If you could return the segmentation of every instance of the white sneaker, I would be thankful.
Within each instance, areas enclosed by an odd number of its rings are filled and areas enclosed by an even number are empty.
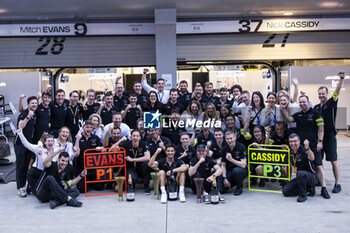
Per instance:
[[[18,190],[17,194],[20,198],[24,198],[27,197],[26,189],[27,188],[23,187],[19,189]]]
[[[179,195],[180,202],[186,202],[185,192],[183,191],[181,191],[180,190]]]
[[[163,204],[167,203],[167,193],[162,193],[161,196],[160,202]]]

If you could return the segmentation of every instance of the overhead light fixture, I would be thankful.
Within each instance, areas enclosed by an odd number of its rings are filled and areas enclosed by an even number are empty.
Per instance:
[[[325,1],[327,2],[323,2],[319,4],[321,7],[329,8],[333,8],[338,6],[339,4],[339,2],[333,1]]]
[[[2,8],[0,8],[0,15],[1,13],[5,13],[9,10]]]
[[[6,87],[7,86],[6,82],[1,82],[0,85],[0,87]]]
[[[285,16],[289,16],[294,15],[294,12],[284,12],[283,15]]]

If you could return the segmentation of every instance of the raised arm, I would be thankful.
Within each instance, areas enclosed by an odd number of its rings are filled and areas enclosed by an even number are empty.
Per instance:
[[[147,93],[148,93],[153,90],[153,91],[157,91],[155,89],[148,85],[146,75],[148,71],[148,69],[144,69],[141,82],[142,86]]]
[[[19,112],[23,112],[24,110],[23,103],[23,99],[27,96],[25,94],[21,94],[19,98],[18,106],[18,110]]]
[[[18,136],[19,136],[22,143],[26,148],[36,154],[38,150],[39,146],[37,145],[32,144],[28,142],[28,141],[23,134],[21,127],[17,132],[18,132]]]
[[[337,85],[335,90],[332,96],[334,101],[337,101],[338,97],[339,97],[340,91],[344,81],[345,77],[345,73],[344,71],[340,71],[339,70],[338,75],[340,78]]]
[[[298,98],[299,89],[298,86],[298,80],[297,78],[293,78],[292,81],[292,82],[294,86],[294,90],[292,102],[295,103],[297,102]]]

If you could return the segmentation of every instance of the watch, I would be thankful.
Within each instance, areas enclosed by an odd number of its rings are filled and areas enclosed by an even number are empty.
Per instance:
[[[323,142],[323,140],[318,140],[318,142]]]

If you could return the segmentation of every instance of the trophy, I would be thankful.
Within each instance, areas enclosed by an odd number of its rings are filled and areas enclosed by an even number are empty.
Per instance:
[[[118,199],[119,201],[123,201],[123,184],[125,180],[125,177],[123,177],[117,176],[119,177],[115,177],[118,187]]]
[[[157,172],[151,172],[151,176],[153,181],[154,191],[154,200],[158,200],[159,186],[159,180],[160,174]]]
[[[195,178],[193,179],[196,187],[197,197],[197,203],[201,203],[201,193],[202,185],[204,181],[204,178]]]

